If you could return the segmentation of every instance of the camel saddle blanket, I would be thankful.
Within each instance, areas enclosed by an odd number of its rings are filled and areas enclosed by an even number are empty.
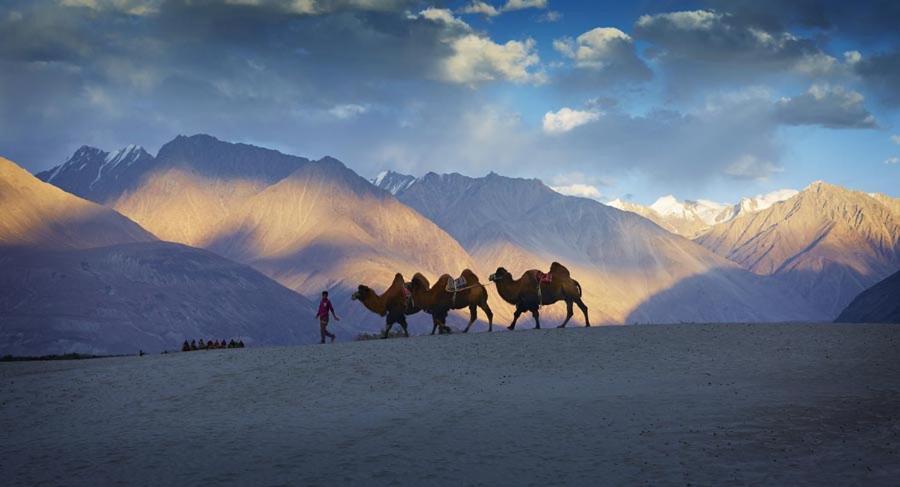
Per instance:
[[[552,281],[552,275],[550,274],[546,274],[540,271],[536,271],[536,276],[540,284],[547,283],[551,283]]]
[[[447,285],[447,291],[451,292],[455,292],[465,288],[467,286],[467,282],[464,276],[460,276],[460,277],[453,279],[448,280]]]

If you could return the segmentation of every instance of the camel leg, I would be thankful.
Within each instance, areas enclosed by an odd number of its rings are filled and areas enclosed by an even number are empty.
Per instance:
[[[535,329],[541,329],[539,317],[539,313],[538,309],[535,308],[535,309],[531,311],[536,325],[535,324]]]
[[[591,326],[589,321],[588,314],[588,310],[587,306],[583,303],[582,299],[580,297],[575,299],[575,302],[581,310],[583,312],[585,320],[585,327],[589,327]]]
[[[519,317],[522,313],[522,312],[517,306],[517,308],[514,314],[514,318],[511,324],[507,327],[509,331],[510,330],[514,330],[515,328],[516,323]]]
[[[489,327],[488,332],[492,332],[492,326],[493,314],[490,308],[485,299],[485,301],[479,304],[479,305],[486,315],[489,323]]]
[[[477,309],[476,305],[473,304],[469,306],[470,314],[470,320],[465,328],[464,327],[463,333],[467,333],[469,330],[471,326],[477,318]]]
[[[405,316],[401,316],[401,317],[399,321],[404,333],[404,336],[408,338],[409,336],[408,331],[408,327],[407,322]]]
[[[558,326],[558,328],[565,328],[568,322],[572,317],[574,313],[573,312],[573,301],[571,300],[566,300],[567,313],[566,317],[564,321],[561,325]]]
[[[440,323],[441,329],[443,334],[451,334],[452,331],[450,327],[446,325],[446,321],[448,314],[447,310],[446,311],[442,313]]]
[[[389,320],[390,321],[386,321],[386,327],[382,335],[382,339],[384,339],[388,338],[389,334],[394,322]]]
[[[438,328],[439,324],[438,318],[433,315],[433,327],[431,333],[433,336]]]

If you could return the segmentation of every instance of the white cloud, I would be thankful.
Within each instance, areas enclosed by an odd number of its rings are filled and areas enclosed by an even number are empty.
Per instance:
[[[468,24],[453,15],[452,10],[430,7],[418,13],[418,17],[424,18],[431,21],[443,23],[449,26],[460,28],[466,31],[471,30]]]
[[[900,164],[900,157],[894,156],[892,156],[885,160],[884,163],[890,165],[895,165]]]
[[[319,15],[329,13],[342,8],[351,8],[366,11],[402,11],[409,2],[402,0],[223,0],[227,4],[261,6],[271,6],[293,14],[312,15]],[[114,1],[124,1],[122,0],[110,0]]]
[[[548,10],[542,14],[537,18],[538,22],[551,23],[557,22],[562,19],[562,14],[558,11],[552,10]]]
[[[545,133],[552,134],[558,134],[570,131],[579,126],[598,120],[602,113],[595,111],[584,111],[574,110],[568,107],[564,107],[556,112],[547,112],[543,118],[543,129]]]
[[[667,22],[673,27],[680,30],[695,30],[708,31],[713,30],[717,23],[722,19],[722,15],[712,11],[702,10],[685,11],[666,13],[654,15],[642,15],[638,20],[636,24],[641,27],[647,27],[661,21]]]
[[[441,78],[446,81],[465,84],[471,84],[499,79],[503,79],[517,83],[543,84],[546,80],[546,75],[542,72],[533,72],[532,68],[538,65],[540,60],[535,48],[535,41],[531,39],[520,41],[509,41],[504,44],[497,44],[490,39],[476,34],[469,34],[453,39],[450,43],[454,53],[442,62]]]
[[[567,173],[555,175],[552,179],[550,186],[556,192],[567,195],[590,198],[600,200],[603,195],[597,186],[609,186],[610,183],[606,180],[600,178],[589,176],[579,171],[576,171]]]
[[[490,17],[494,17],[506,12],[527,9],[543,9],[547,8],[548,4],[547,0],[509,0],[502,7],[498,8],[493,5],[482,0],[471,0],[468,4],[459,11],[466,14],[480,14]],[[553,22],[558,21],[561,16],[558,12],[552,11],[548,11],[537,20]]]
[[[828,74],[834,72],[839,66],[838,60],[831,56],[821,52],[802,56],[797,62],[794,67],[797,72],[811,76],[819,76]]]
[[[610,28],[598,27],[582,34],[575,39],[567,38],[554,40],[553,47],[562,54],[576,61],[577,65],[581,67],[593,67],[602,68],[607,64],[616,60],[624,54],[629,56],[633,55],[632,38],[617,28]]]
[[[365,105],[353,104],[343,104],[332,107],[328,112],[333,116],[342,120],[354,118],[365,113],[369,110],[369,107]]]
[[[900,145],[900,135],[892,135],[890,138],[891,141],[895,144]]]
[[[548,0],[508,0],[502,9],[505,11],[509,11],[527,9],[545,9],[548,5]]]
[[[452,12],[446,9],[428,8],[412,18],[422,18],[444,24],[451,28],[444,34],[443,41],[451,47],[452,54],[439,62],[438,78],[447,82],[470,85],[499,79],[521,84],[527,83],[540,84],[546,82],[546,75],[541,71],[532,71],[541,62],[535,47],[535,41],[531,38],[520,41],[511,40],[503,44],[496,43],[488,37],[474,32],[467,23],[454,16]]]
[[[467,14],[481,14],[490,17],[494,17],[500,15],[501,12],[494,6],[483,1],[474,0],[464,7],[460,12]]]
[[[597,187],[592,185],[586,184],[576,183],[571,185],[559,186],[551,186],[551,189],[557,192],[565,195],[583,197],[598,200],[603,196]]]
[[[861,52],[853,50],[855,51],[848,51],[843,54],[845,62],[852,65],[858,63],[862,58]]]
[[[148,15],[156,13],[162,0],[59,0],[60,5],[68,7],[82,7],[100,11],[104,10],[117,11],[133,15]]]

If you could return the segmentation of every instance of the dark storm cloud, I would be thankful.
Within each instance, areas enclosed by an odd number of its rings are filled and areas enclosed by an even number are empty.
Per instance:
[[[724,11],[694,10],[640,16],[634,27],[634,37],[652,44],[645,53],[658,62],[666,73],[668,89],[675,95],[683,95],[702,91],[712,85],[727,86],[746,85],[789,72],[819,74],[833,69],[838,61],[822,51],[814,40],[798,36],[774,26],[765,26],[751,19]]]
[[[857,1],[835,0],[706,0],[706,4],[717,10],[728,11],[741,18],[747,23],[771,30],[785,30],[793,26],[797,26],[820,29],[829,33],[839,33],[851,36],[858,40],[876,41],[885,35],[896,34],[897,27],[900,23],[900,3],[895,0],[861,0]]]
[[[900,106],[900,46],[891,52],[881,53],[862,58],[854,67],[855,72],[861,77],[865,85],[885,103],[893,107]]]
[[[784,98],[776,103],[776,116],[780,122],[791,125],[818,125],[828,128],[873,128],[877,126],[874,116],[864,107],[863,96],[856,92],[847,90],[842,87],[834,87],[826,85],[814,85],[804,94],[790,98]]]
[[[429,82],[452,51],[446,40],[448,35],[459,35],[452,26],[422,18],[410,18],[405,11],[365,8],[369,2],[319,2],[315,5],[328,8],[325,14],[300,14],[284,8],[284,2],[264,2],[260,5],[206,1],[165,1],[138,15],[117,7],[137,8],[135,4],[87,2],[92,6],[61,7],[57,2],[14,2],[0,19],[0,60],[4,68],[0,76],[0,125],[0,151],[33,169],[43,168],[55,163],[83,142],[105,146],[133,142],[156,146],[176,134],[203,131],[242,140],[298,140],[308,133],[333,131],[332,120],[368,110],[404,110],[427,90],[452,102],[455,97],[464,95],[465,88]],[[355,111],[340,108],[348,106],[364,107]]]

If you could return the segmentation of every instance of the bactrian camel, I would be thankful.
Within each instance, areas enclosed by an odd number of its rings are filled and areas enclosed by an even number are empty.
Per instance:
[[[493,314],[487,303],[488,293],[475,274],[470,269],[465,269],[462,273],[466,283],[463,288],[455,292],[448,289],[448,283],[452,281],[452,277],[446,274],[442,275],[433,286],[429,285],[428,279],[418,272],[414,275],[409,285],[414,305],[432,315],[433,323],[432,335],[437,329],[442,333],[450,330],[446,325],[446,319],[450,310],[468,308],[470,312],[470,320],[462,333],[466,333],[477,319],[477,308],[481,308],[487,317],[489,325],[488,332],[492,331],[492,324]]]
[[[397,272],[391,285],[383,294],[379,295],[366,285],[359,285],[357,290],[352,296],[352,300],[358,300],[369,310],[385,318],[387,324],[381,338],[387,338],[394,323],[400,324],[406,337],[409,337],[407,325],[406,315],[414,314],[420,310],[417,306],[413,305],[409,297],[409,293],[405,287],[405,283],[402,275]]]
[[[569,271],[561,264],[552,262],[549,274],[545,275],[539,271],[534,269],[526,271],[519,279],[515,279],[505,268],[501,267],[488,278],[495,283],[498,292],[502,299],[516,306],[513,320],[508,329],[513,330],[520,315],[524,312],[531,312],[536,324],[535,328],[540,329],[539,311],[540,305],[549,305],[561,300],[566,301],[567,315],[563,323],[557,327],[564,328],[573,315],[573,303],[578,305],[584,315],[585,321],[585,326],[589,327],[588,309],[581,299],[582,291],[580,284],[571,277]]]

